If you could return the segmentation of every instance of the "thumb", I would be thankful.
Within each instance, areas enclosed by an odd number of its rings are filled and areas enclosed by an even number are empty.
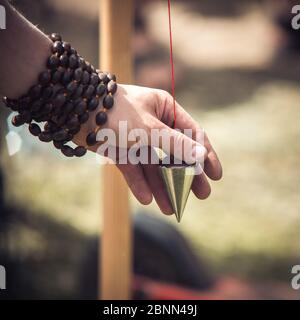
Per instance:
[[[150,136],[151,146],[158,147],[164,151],[167,155],[171,155],[175,158],[188,164],[193,164],[196,162],[203,164],[207,156],[207,151],[205,147],[196,141],[192,139],[192,130],[190,137],[182,132],[178,129],[173,129],[169,127],[163,123],[159,121],[158,128],[151,131],[151,138]]]

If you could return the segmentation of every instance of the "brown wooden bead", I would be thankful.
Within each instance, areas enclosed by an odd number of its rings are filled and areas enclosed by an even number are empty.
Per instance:
[[[42,105],[42,101],[40,99],[35,101],[30,105],[30,110],[33,112],[39,111]]]
[[[67,54],[65,53],[61,55],[59,59],[60,61],[60,65],[64,67],[68,67],[69,62],[69,58]]]
[[[92,73],[90,79],[90,84],[94,86],[97,86],[99,82],[100,81],[97,73]]]
[[[78,61],[80,69],[81,68],[83,69],[81,70],[86,70],[86,64],[85,60],[81,57],[79,57]]]
[[[70,133],[68,133],[68,135],[66,139],[64,140],[67,142],[71,141],[73,139],[73,135]]]
[[[71,54],[73,55],[70,55],[69,60],[69,67],[73,69],[77,68],[78,66],[78,59],[76,55],[75,54]]]
[[[87,135],[86,139],[86,143],[90,146],[95,145],[97,143],[96,138],[96,134],[95,132],[91,132]]]
[[[69,133],[73,135],[75,135],[79,132],[81,128],[79,124],[78,126],[74,128],[69,130]]]
[[[37,136],[41,133],[41,129],[40,128],[37,124],[33,123],[32,122],[29,126],[29,130],[32,135]]]
[[[106,94],[106,86],[102,83],[98,85],[96,89],[96,96],[97,94],[100,98],[105,92]]]
[[[40,141],[44,142],[48,142],[52,141],[52,134],[48,132],[41,132],[38,136],[40,140]]]
[[[29,91],[29,95],[32,100],[36,99],[40,96],[42,89],[42,87],[39,83],[38,85],[32,86]]]
[[[72,147],[71,149],[71,147],[67,145],[63,145],[61,148],[61,152],[66,156],[69,157],[73,157],[74,155],[74,151]]]
[[[76,128],[79,124],[79,120],[77,115],[72,115],[68,121],[67,120],[66,126],[70,129]]]
[[[12,123],[13,125],[18,127],[19,126],[23,125],[25,122],[20,115],[17,115],[12,118]]]
[[[21,111],[20,112],[20,116],[23,122],[24,121],[26,123],[30,123],[32,118],[31,116],[31,112],[27,110],[23,110]]]
[[[92,73],[93,69],[92,71],[92,67],[90,63],[86,61],[86,69],[88,73]]]
[[[114,74],[110,73],[108,73],[107,76],[109,80],[114,80],[112,81],[116,82],[116,76]]]
[[[72,98],[77,99],[75,98],[80,98],[82,95],[84,88],[85,87],[81,84],[79,85],[78,86],[75,92],[72,97]]]
[[[43,129],[42,133],[43,132],[52,134],[51,135],[51,137],[53,141],[53,136],[52,136],[55,131],[58,130],[57,127],[53,127],[52,124],[53,123],[54,125],[54,122],[53,122],[51,117],[50,117],[42,122],[44,122]]]
[[[62,37],[57,33],[52,33],[50,36],[50,38],[53,42],[58,41],[62,41]]]
[[[101,71],[98,75],[100,80],[105,84],[106,84],[110,81],[106,74],[102,72]]]
[[[55,141],[54,139],[53,144],[55,147],[55,148],[60,149],[63,147],[64,143],[65,142],[59,141]]]
[[[44,131],[49,132],[51,132],[51,125],[50,127],[48,120],[44,125]]]
[[[81,78],[81,83],[84,85],[88,84],[90,80],[90,74],[85,70],[84,72],[83,70],[82,80]]]
[[[70,52],[71,56],[72,54],[77,55],[77,51],[72,47],[71,46]]]
[[[117,83],[113,80],[112,80],[108,83],[107,88],[108,92],[112,94],[115,94],[117,90]]]
[[[29,109],[29,106],[31,99],[29,96],[26,96],[19,99],[19,108],[20,110]]]
[[[53,100],[58,94],[63,94],[65,90],[64,86],[59,83],[58,83],[54,85],[52,89],[53,89],[52,96]]]
[[[63,106],[66,101],[66,98],[64,94],[61,94],[57,95],[53,101],[53,103],[54,107],[59,108]]]
[[[59,65],[59,57],[55,54],[54,54],[50,56],[48,60],[48,66],[50,69],[54,69],[58,67]]]
[[[63,114],[59,115],[59,116],[57,120],[57,125],[60,127],[64,125],[67,119],[67,115]]]
[[[68,114],[73,110],[74,106],[75,105],[71,102],[73,101],[68,101],[64,106],[64,111],[67,115]]]
[[[76,91],[78,84],[77,86],[77,82],[73,81],[71,82],[67,85],[66,89],[69,95],[75,94],[73,93]]]
[[[35,121],[36,120],[38,122],[42,122],[50,120],[51,116],[47,114],[41,114],[40,116],[36,117]]]
[[[70,53],[71,49],[71,47],[70,43],[63,41],[62,44],[62,46],[66,53]]]
[[[64,74],[62,80],[63,84],[65,85],[69,83],[72,79],[73,75],[73,70],[69,68],[64,72]]]
[[[48,121],[46,123],[45,121],[44,127],[44,131],[49,132],[54,132],[51,130],[52,128],[50,123],[52,122]]]
[[[43,113],[48,114],[52,112],[53,108],[53,104],[49,102],[50,103],[46,103],[42,108]]]
[[[52,132],[52,133],[58,130],[58,128],[57,126],[54,122],[50,121],[49,121],[45,124],[44,129],[46,131],[48,131]],[[46,129],[47,127],[47,130]]]
[[[61,55],[64,51],[64,49],[61,41],[55,41],[52,46],[52,52],[54,53],[58,53],[56,54]]]
[[[51,78],[51,74],[49,70],[45,70],[47,71],[42,71],[44,72],[40,73],[39,77],[39,81],[41,85],[45,86],[46,85],[50,82]]]
[[[61,111],[61,107],[53,106],[52,115],[56,117],[57,116],[59,115]]]
[[[62,141],[66,140],[68,136],[68,132],[66,130],[62,129],[59,130],[54,133],[53,134],[53,140],[58,141]]]
[[[79,146],[74,149],[74,153],[76,157],[81,157],[85,155],[87,151],[87,149],[86,148],[82,146]]]
[[[60,116],[61,115],[67,116],[66,117],[66,122],[68,120],[70,116],[70,112],[66,112],[68,111],[66,108],[66,104],[68,104],[68,101],[63,107],[61,110]]]
[[[60,82],[64,73],[64,69],[57,68],[59,69],[55,70],[53,74],[52,75],[52,83],[55,84]]]
[[[86,122],[89,118],[89,112],[87,111],[80,116],[79,117],[79,123],[82,124]]]
[[[74,71],[74,79],[79,82],[81,79],[83,72],[82,68],[80,66],[78,69],[77,67]]]
[[[95,97],[94,97],[89,101],[88,106],[88,110],[92,111],[96,109],[98,107],[99,103],[99,98]]]
[[[49,116],[51,115],[44,114],[40,114],[38,115],[34,118],[32,119],[35,121],[39,123],[42,122],[49,121],[51,117]]]
[[[80,100],[82,101],[79,101],[76,105],[74,110],[76,114],[80,115],[84,113],[86,110],[87,106],[85,101],[84,100]]]
[[[73,95],[73,101],[72,99],[74,107],[74,109],[76,105],[81,101],[82,101],[82,98],[81,97],[77,98],[76,99]]]
[[[52,96],[53,90],[52,86],[48,86],[43,88],[41,97],[44,101],[48,99]]]
[[[37,118],[41,115],[40,111],[35,111],[37,112],[31,112],[32,119],[35,120],[37,119],[35,118]]]
[[[83,97],[87,98],[91,98],[91,97],[93,94],[95,90],[94,86],[92,85],[88,85],[84,92]]]
[[[99,126],[101,126],[105,124],[107,120],[107,116],[106,112],[101,111],[97,113],[96,118],[96,124]]]
[[[105,96],[103,100],[103,107],[107,108],[105,109],[110,109],[112,108],[114,104],[114,100],[112,96],[109,94]]]

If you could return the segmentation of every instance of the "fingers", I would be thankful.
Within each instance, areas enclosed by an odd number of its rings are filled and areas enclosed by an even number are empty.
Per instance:
[[[196,121],[176,102],[176,128],[182,130],[187,129],[191,129],[193,133],[193,139],[197,139],[200,144],[203,144],[207,151],[207,158],[205,158],[205,163],[204,170],[207,175],[213,180],[217,180],[221,179],[222,175],[222,167],[217,155],[212,146],[206,134]],[[162,100],[160,108],[164,109],[158,113],[162,116],[160,120],[166,124],[166,125],[171,126],[174,120],[173,101],[172,96],[168,94],[164,94]]]
[[[150,204],[152,201],[153,195],[160,209],[163,213],[168,215],[173,214],[173,210],[171,205],[164,185],[158,170],[158,166],[149,164],[150,165],[133,165],[129,164],[123,165],[117,164],[117,166],[123,174],[126,181],[129,187],[134,195],[141,204],[146,205]],[[195,176],[192,186],[192,189],[195,195],[200,199],[206,199],[210,195],[211,189],[209,184],[204,174],[200,174]]]
[[[146,179],[145,178],[141,165],[123,164],[117,164],[117,166],[121,172],[122,172],[127,183],[132,192],[139,202],[145,205],[150,204],[152,201],[152,193]]]
[[[177,130],[173,129],[158,120],[155,128],[159,129],[159,138],[154,139],[151,135],[151,146],[161,148],[165,153],[173,155],[177,159],[182,160],[189,164],[193,164],[197,161],[203,164],[207,156],[207,151],[204,146],[198,143],[190,137]]]
[[[193,182],[192,187],[193,192],[197,198],[202,199],[207,199],[211,192],[211,188],[209,183],[205,175],[205,174],[201,173],[203,174],[196,175]]]
[[[117,164],[117,166],[122,173],[128,185],[132,192],[139,202],[145,205],[150,204],[152,201],[153,195],[161,211],[165,214],[172,214],[173,211],[166,192],[164,187],[163,182],[159,174],[157,165],[143,165],[143,169],[141,165],[133,165],[129,164],[123,165]]]
[[[168,214],[168,215],[173,213],[173,209],[172,208],[166,191],[161,177],[158,170],[158,166],[149,164],[150,165],[143,165],[143,170],[154,197],[160,209],[163,213]]]
[[[213,180],[220,180],[222,177],[222,167],[217,155],[210,143],[208,138],[205,133],[205,147],[207,148],[208,152],[207,158],[205,161],[204,172]]]

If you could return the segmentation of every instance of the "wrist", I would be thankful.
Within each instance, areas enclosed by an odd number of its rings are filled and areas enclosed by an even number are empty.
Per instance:
[[[5,6],[6,14],[6,20],[7,24],[5,30],[1,30],[0,37],[1,46],[0,57],[0,93],[14,99],[18,98],[28,90],[32,85],[36,83],[39,72],[45,68],[45,61],[50,52],[51,44],[50,39],[18,13],[18,12],[5,1],[3,4]]]
[[[20,126],[28,122],[30,132],[44,142],[48,142],[53,141],[54,146],[59,149],[67,157],[77,156],[79,157],[85,154],[87,149],[92,150],[92,146],[96,147],[97,143],[96,134],[107,121],[108,116],[106,112],[112,108],[114,104],[114,100],[113,96],[117,90],[116,79],[114,75],[96,70],[91,64],[85,61],[69,43],[63,41],[59,34],[54,33],[49,36],[52,42],[50,53],[48,51],[48,57],[44,63],[46,67],[37,75],[38,81],[30,89],[27,94],[21,96],[17,99],[5,98],[4,100],[7,106],[19,113],[13,117],[12,122],[15,126]],[[76,142],[75,136],[79,134],[80,139],[79,146],[74,149],[66,143],[72,140]],[[87,127],[88,133],[84,140],[82,136],[87,130],[81,130],[85,123],[91,123]],[[89,120],[94,117],[96,126]],[[43,123],[41,128],[39,123]]]

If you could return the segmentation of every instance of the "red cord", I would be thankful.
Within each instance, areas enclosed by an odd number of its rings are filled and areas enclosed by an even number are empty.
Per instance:
[[[175,80],[174,69],[173,50],[172,29],[171,18],[171,5],[170,0],[168,0],[168,10],[169,28],[170,47],[170,62],[171,68],[172,86],[173,105],[174,119],[173,129],[174,128],[176,128],[176,108],[175,89]]]

